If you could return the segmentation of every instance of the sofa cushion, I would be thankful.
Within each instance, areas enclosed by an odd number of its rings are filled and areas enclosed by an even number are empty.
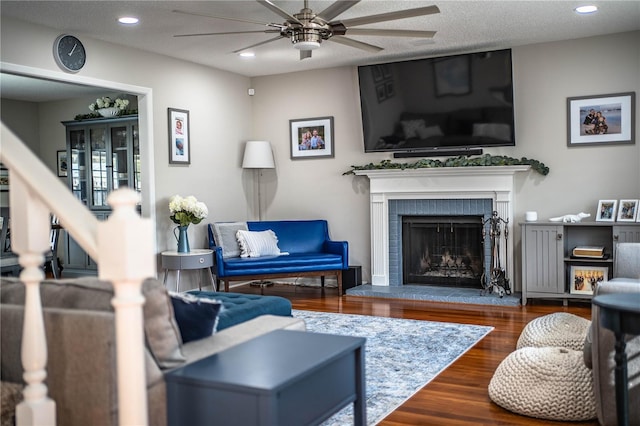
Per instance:
[[[423,129],[425,129],[425,123],[423,119],[418,119],[414,120],[405,120],[401,121],[401,124],[405,138],[414,138],[418,137],[418,132]]]
[[[167,368],[182,364],[186,360],[181,353],[179,331],[174,318],[173,309],[165,287],[157,280],[149,278],[144,281],[142,287],[142,293],[145,298],[143,309],[145,338],[147,346],[161,368]],[[111,301],[114,296],[113,288],[110,282],[100,280],[94,277],[84,277],[80,278],[57,280],[43,280],[40,285],[41,303],[43,307],[85,310],[114,311]],[[3,278],[0,287],[0,302],[4,304],[24,305],[24,285],[16,278]]]
[[[236,258],[228,259],[224,261],[226,276],[254,275],[284,273],[293,272],[328,271],[343,270],[343,261],[342,256],[330,253],[307,253],[305,254],[291,254],[287,256],[268,256],[256,258]]]
[[[305,253],[315,253],[327,251],[324,246],[325,242],[329,240],[328,225],[327,220],[295,220],[285,221],[251,221],[247,222],[249,231],[259,231],[272,230],[277,236],[279,249],[290,254]]]
[[[211,224],[211,227],[213,231],[214,240],[216,245],[222,248],[222,254],[223,258],[236,257],[240,256],[240,247],[238,243],[236,234],[238,230],[248,230],[246,222],[220,222]]]
[[[223,308],[218,317],[218,331],[228,328],[232,326],[265,314],[290,317],[292,306],[290,301],[283,297],[221,292],[215,292],[194,290],[187,293],[199,298],[207,298],[221,302],[223,306]]]
[[[279,255],[281,252],[278,246],[278,238],[273,230],[257,231],[250,231],[238,230],[236,234],[239,247],[240,245],[240,257],[255,257]]]
[[[174,293],[170,292],[171,300],[174,311],[176,321],[179,328],[183,343],[204,338],[216,334],[219,317],[219,313],[223,305],[220,301],[209,298],[199,298],[193,295],[186,293]]]

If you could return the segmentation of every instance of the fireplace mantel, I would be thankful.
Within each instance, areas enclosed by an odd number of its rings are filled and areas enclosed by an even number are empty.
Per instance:
[[[493,199],[494,210],[504,219],[510,221],[507,227],[509,232],[507,245],[509,253],[502,247],[501,259],[507,259],[506,270],[513,284],[513,222],[514,203],[513,196],[515,173],[526,172],[532,168],[528,165],[518,165],[514,166],[486,166],[398,169],[355,170],[354,174],[368,177],[370,181],[371,260],[371,285],[389,286],[389,200],[462,199]]]

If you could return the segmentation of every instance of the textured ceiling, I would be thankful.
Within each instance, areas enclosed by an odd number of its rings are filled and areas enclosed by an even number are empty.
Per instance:
[[[349,66],[513,47],[529,44],[594,36],[640,29],[640,1],[559,1],[487,1],[483,0],[467,1],[396,1],[364,0],[337,17],[337,20],[433,5],[439,6],[439,14],[366,25],[358,28],[433,30],[437,32],[433,39],[418,39],[401,37],[353,36],[352,38],[382,47],[383,51],[372,53],[326,40],[310,59],[300,60],[299,53],[286,38],[251,49],[257,56],[248,59],[240,57],[232,51],[273,38],[272,34],[242,34],[175,38],[176,34],[212,32],[264,30],[262,25],[177,13],[173,10],[237,18],[250,21],[282,23],[285,19],[253,0],[219,1],[11,1],[1,0],[0,9],[3,19],[12,18],[53,28],[62,33],[70,33],[81,38],[92,38],[140,49],[229,71],[250,77],[340,66]],[[290,13],[297,13],[304,5],[303,0],[275,2],[277,6]],[[578,16],[572,9],[586,3],[599,5],[598,13],[585,16]],[[117,18],[124,15],[135,15],[141,19],[136,27],[124,27],[117,23]],[[330,1],[309,1],[309,7],[318,13],[334,2]],[[2,86],[8,90],[8,83]]]

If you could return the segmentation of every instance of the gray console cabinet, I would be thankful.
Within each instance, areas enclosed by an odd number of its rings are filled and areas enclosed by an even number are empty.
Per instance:
[[[562,299],[566,306],[569,299],[591,299],[591,294],[579,294],[571,293],[571,266],[582,266],[608,267],[608,278],[612,277],[616,243],[621,242],[640,242],[640,224],[632,223],[585,222],[571,223],[535,222],[537,223],[522,223],[522,305],[526,305],[528,299],[539,298]],[[571,258],[572,251],[575,246],[603,246],[608,257],[605,259]]]

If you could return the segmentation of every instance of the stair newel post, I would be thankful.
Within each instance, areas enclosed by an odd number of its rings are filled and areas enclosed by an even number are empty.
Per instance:
[[[24,370],[23,377],[27,385],[23,393],[24,399],[16,408],[17,425],[50,426],[56,424],[56,413],[55,402],[48,397],[45,382],[47,375],[46,368],[48,355],[46,338],[40,294],[40,283],[45,276],[40,266],[44,261],[44,254],[49,248],[50,217],[48,209],[39,198],[34,197],[25,181],[16,173],[11,175],[10,207],[13,232],[11,238],[12,251],[19,253],[19,263],[23,268],[20,277],[25,286],[25,302],[21,357]]]
[[[143,307],[144,299],[141,290],[143,279],[156,276],[154,252],[155,242],[152,220],[141,218],[135,209],[141,197],[134,190],[123,188],[112,192],[106,201],[114,209],[108,220],[98,224],[98,246],[99,256],[98,267],[100,279],[111,281],[114,287],[114,297],[112,301],[115,310],[119,421],[123,425],[148,425],[148,417],[144,349]]]

